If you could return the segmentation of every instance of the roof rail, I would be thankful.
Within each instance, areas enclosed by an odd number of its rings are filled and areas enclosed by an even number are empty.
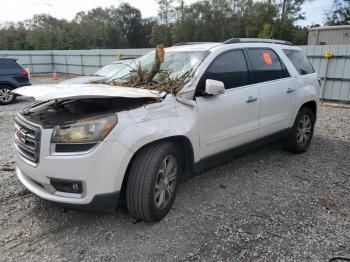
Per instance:
[[[215,43],[213,42],[179,42],[172,45],[173,46],[180,46],[189,45],[204,44]]]
[[[10,57],[4,54],[5,55],[0,56],[1,59],[12,60],[18,61],[17,60],[19,59],[11,57]]]
[[[267,43],[276,44],[289,45],[293,45],[292,43],[288,41],[272,39],[254,38],[231,38],[224,42],[224,44],[242,43]]]

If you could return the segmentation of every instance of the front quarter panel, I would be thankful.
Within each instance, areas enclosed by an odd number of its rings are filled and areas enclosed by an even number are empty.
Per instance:
[[[196,122],[197,121],[196,106],[187,106],[177,102],[173,96],[168,95],[166,99],[162,102],[153,104],[130,111],[126,111],[118,113],[118,123],[117,127],[109,137],[128,148],[131,153],[124,156],[122,169],[126,171],[127,167],[133,156],[140,148],[152,142],[171,137],[178,136],[185,136],[191,142],[194,152],[194,157],[198,156],[198,151],[199,139],[197,135]],[[119,179],[116,183],[120,183]]]
[[[112,137],[122,144],[126,146],[135,152],[143,146],[148,143],[168,137],[175,136],[185,136],[190,139],[194,147],[196,143],[194,138],[196,134],[195,124],[196,120],[196,115],[195,113],[197,109],[195,106],[191,107],[178,103],[173,96],[168,95],[166,99],[160,103],[153,104],[127,112],[118,113],[118,127],[115,133]]]

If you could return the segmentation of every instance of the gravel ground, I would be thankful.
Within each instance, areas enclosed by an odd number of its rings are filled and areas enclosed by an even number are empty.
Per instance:
[[[0,261],[221,261],[326,261],[335,256],[350,257],[350,113],[350,109],[321,108],[314,139],[308,152],[300,155],[294,155],[284,152],[280,143],[271,144],[234,159],[229,163],[205,173],[181,185],[172,210],[164,220],[156,224],[133,223],[124,205],[114,213],[98,214],[71,210],[67,210],[39,199],[27,191],[18,181],[13,171],[0,171]],[[0,138],[0,165],[4,169],[10,169],[14,165],[12,144],[14,111],[31,102],[21,98],[15,105],[1,107]]]

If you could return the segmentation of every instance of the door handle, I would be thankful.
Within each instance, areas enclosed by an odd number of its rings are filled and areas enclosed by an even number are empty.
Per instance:
[[[295,90],[292,88],[288,88],[286,92],[286,93],[290,94],[288,93],[294,93]]]
[[[249,96],[246,102],[247,103],[251,103],[257,101],[257,97]]]

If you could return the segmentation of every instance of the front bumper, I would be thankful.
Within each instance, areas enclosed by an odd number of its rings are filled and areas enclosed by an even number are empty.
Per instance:
[[[16,166],[16,172],[19,179],[22,184],[30,191],[39,197],[48,201],[56,203],[65,207],[76,209],[91,211],[113,211],[117,206],[119,201],[120,193],[119,191],[103,194],[98,194],[93,197],[90,203],[86,203],[78,199],[66,198],[52,194],[48,193],[48,191],[37,183],[28,177]]]
[[[67,155],[52,155],[50,152],[50,144],[45,144],[44,141],[50,141],[51,131],[44,129],[42,133],[42,139],[40,151],[40,159],[38,163],[34,164],[23,158],[16,149],[16,173],[21,183],[30,191],[41,198],[50,201],[62,204],[66,206],[76,207],[85,209],[104,210],[110,210],[116,207],[118,200],[127,166],[133,154],[130,150],[116,141],[112,140],[108,140],[100,143],[97,147],[88,153]],[[83,186],[83,192],[78,194],[59,192],[51,185],[50,179],[70,181],[80,181]]]

